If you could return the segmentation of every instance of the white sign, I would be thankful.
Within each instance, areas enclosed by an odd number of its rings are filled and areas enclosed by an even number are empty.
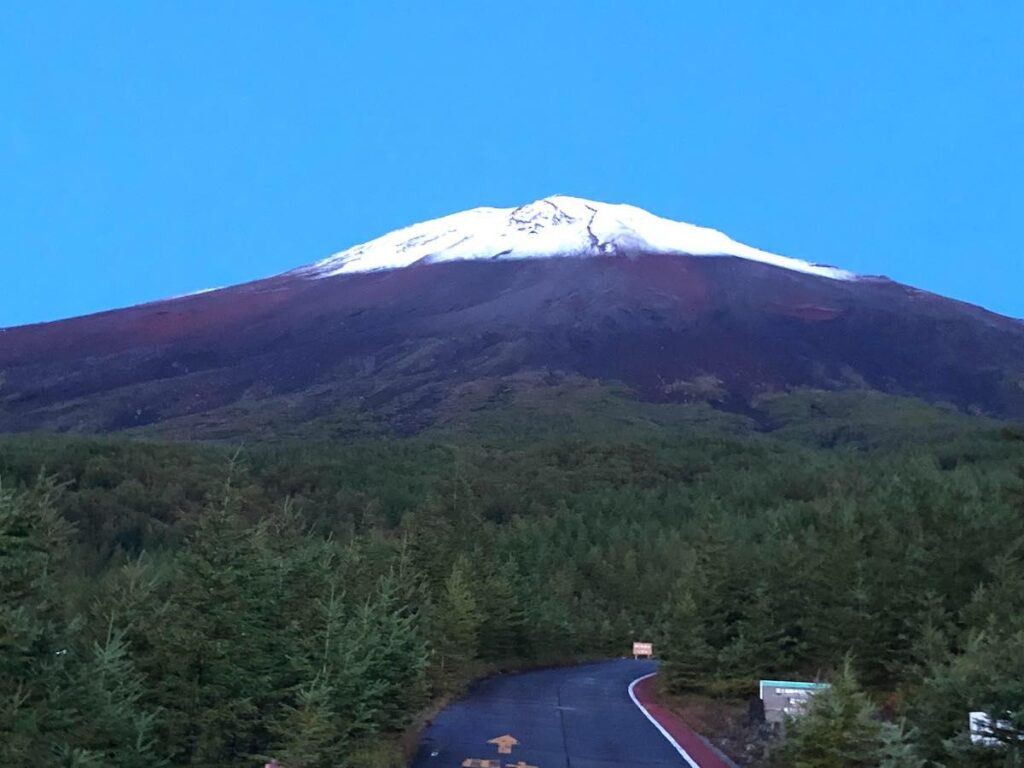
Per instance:
[[[1015,732],[1013,724],[1009,721],[999,720],[994,722],[990,715],[985,712],[971,712],[969,716],[970,734],[972,743],[979,746],[994,747],[1000,746],[1003,742],[995,736],[996,730],[1012,736]],[[1024,733],[1017,733],[1018,739],[1024,741]]]
[[[972,712],[969,714],[970,734],[972,743],[976,745],[991,746],[997,746],[1000,742],[992,736],[992,721],[989,715],[984,712]]]
[[[764,702],[765,720],[770,723],[783,723],[786,717],[795,717],[803,714],[812,697],[818,692],[829,689],[829,684],[792,681],[783,681],[761,680],[760,685],[760,698]]]
[[[653,656],[653,646],[651,643],[641,642],[633,642],[633,654],[635,658],[644,657],[649,658]]]

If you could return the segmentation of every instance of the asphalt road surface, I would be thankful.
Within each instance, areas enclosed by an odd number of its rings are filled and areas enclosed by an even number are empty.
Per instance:
[[[656,670],[656,664],[646,661],[618,660],[574,667],[546,670],[490,679],[476,686],[467,697],[444,710],[425,731],[413,768],[622,768],[678,768],[690,765],[633,701],[628,690],[631,682]]]

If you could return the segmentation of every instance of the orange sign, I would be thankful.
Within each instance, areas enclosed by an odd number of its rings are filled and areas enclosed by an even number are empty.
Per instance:
[[[634,657],[645,657],[649,658],[653,656],[653,646],[651,643],[641,642],[633,642],[633,653]]]

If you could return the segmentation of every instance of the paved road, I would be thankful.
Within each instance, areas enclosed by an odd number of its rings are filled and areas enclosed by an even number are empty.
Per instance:
[[[467,697],[443,711],[426,731],[413,768],[454,768],[466,765],[481,768],[625,768],[679,768],[688,764],[632,701],[628,691],[629,683],[656,670],[655,664],[644,661],[620,660],[567,668],[538,671],[488,680],[475,687]],[[511,752],[499,755],[500,745],[488,741],[505,736],[512,736],[519,744],[506,746]]]

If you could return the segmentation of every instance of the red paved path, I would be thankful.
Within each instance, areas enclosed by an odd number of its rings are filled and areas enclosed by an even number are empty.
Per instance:
[[[634,694],[639,702],[658,723],[682,748],[699,768],[732,768],[676,715],[666,708],[658,704],[654,696],[654,677],[649,677],[637,683],[634,688]]]

